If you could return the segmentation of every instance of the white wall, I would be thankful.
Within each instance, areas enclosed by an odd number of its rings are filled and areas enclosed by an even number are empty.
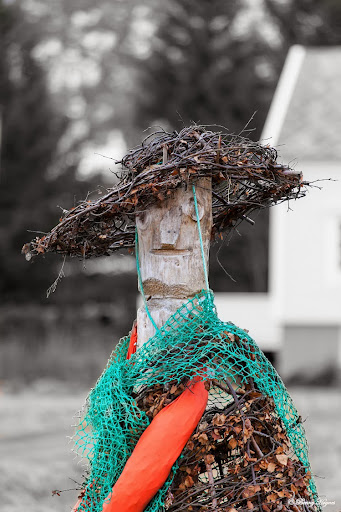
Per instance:
[[[322,191],[316,188],[310,189],[306,197],[288,204],[293,211],[288,211],[287,203],[276,206],[271,210],[270,223],[270,291],[273,296],[275,314],[281,324],[306,324],[317,325],[326,324],[341,325],[341,181],[327,181],[314,184],[323,187]],[[303,162],[299,165],[305,180],[312,181],[324,178],[341,179],[341,165],[321,164]]]
[[[248,330],[250,335],[257,343],[263,351],[279,350],[281,338],[279,327],[273,312],[273,302],[269,294],[247,293],[215,293],[215,302],[219,318],[224,321],[233,323],[244,330]]]

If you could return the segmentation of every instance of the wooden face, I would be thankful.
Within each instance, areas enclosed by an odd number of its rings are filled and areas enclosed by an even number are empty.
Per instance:
[[[205,287],[203,266],[192,190],[190,186],[187,190],[179,189],[174,192],[171,197],[139,214],[136,221],[139,239],[139,254],[144,293],[153,297],[173,297],[178,298],[192,296]],[[210,181],[202,178],[196,187],[199,215],[205,255],[208,261],[211,228],[212,224],[211,195]]]

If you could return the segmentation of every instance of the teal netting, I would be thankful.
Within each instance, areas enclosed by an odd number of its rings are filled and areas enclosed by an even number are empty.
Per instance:
[[[180,383],[190,379],[202,368],[209,369],[202,378],[223,381],[227,376],[237,389],[253,379],[255,387],[264,395],[273,399],[276,413],[290,441],[293,453],[306,469],[310,471],[305,433],[291,398],[278,374],[254,341],[248,334],[231,323],[222,322],[217,315],[212,292],[203,291],[182,306],[153,337],[132,356],[130,360],[126,359],[129,337],[123,338],[114,351],[102,375],[90,393],[75,436],[77,453],[89,460],[90,471],[85,486],[85,491],[79,511],[101,512],[103,502],[109,495],[112,487],[120,475],[139,438],[150,422],[146,412],[139,407],[136,398],[142,391],[158,386],[166,386],[171,382]],[[177,468],[176,463],[168,480],[146,508],[146,512],[158,512],[164,510],[165,498]],[[311,496],[318,501],[314,480],[309,481]]]

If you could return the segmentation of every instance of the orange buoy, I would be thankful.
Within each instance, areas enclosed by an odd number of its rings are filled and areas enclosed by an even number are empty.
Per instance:
[[[136,352],[137,346],[137,324],[135,320],[131,333],[126,359],[128,360],[130,359],[132,355]]]
[[[181,395],[157,414],[140,438],[132,454],[128,460],[119,478],[113,487],[112,492],[105,501],[102,512],[143,512],[150,501],[165,482],[173,465],[179,456],[198,423],[207,406],[208,393],[203,382],[197,376]]]

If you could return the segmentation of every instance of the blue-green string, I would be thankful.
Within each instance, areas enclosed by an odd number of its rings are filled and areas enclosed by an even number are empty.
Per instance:
[[[207,291],[209,291],[209,287],[208,276],[205,258],[204,249],[203,245],[201,229],[198,208],[196,193],[194,184],[192,186],[194,201],[194,203],[198,229],[199,237],[203,266],[205,278],[206,287]]]
[[[139,258],[138,251],[139,253],[138,238],[138,232],[136,227],[135,232],[135,244],[136,262],[138,278],[139,285],[141,293],[144,303],[145,309],[149,319],[151,322],[157,333],[159,330],[152,317],[149,310],[143,288],[142,280],[139,262]]]

